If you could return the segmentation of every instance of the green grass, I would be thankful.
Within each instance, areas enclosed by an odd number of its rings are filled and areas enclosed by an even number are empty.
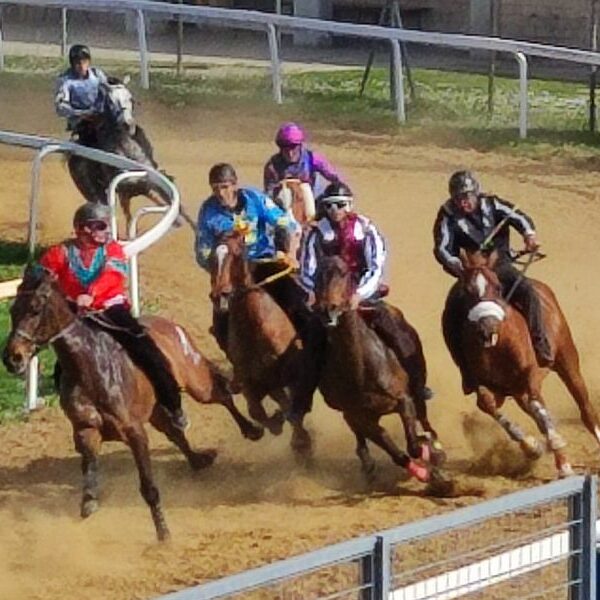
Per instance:
[[[24,417],[25,387],[24,380],[8,373],[2,364],[0,368],[0,423]],[[13,242],[0,241],[0,282],[20,276],[28,259],[28,250],[25,244]],[[46,405],[51,405],[57,402],[52,379],[52,375],[55,359],[52,350],[46,349],[40,353],[41,372],[39,393]],[[10,318],[9,314],[10,300],[0,300],[0,353],[4,349],[10,330]]]
[[[397,123],[389,101],[389,77],[386,69],[373,69],[365,95],[358,95],[362,73],[360,69],[291,73],[284,77],[284,104],[281,108],[273,104],[268,73],[265,69],[240,65],[226,67],[203,64],[188,65],[184,77],[177,77],[171,65],[153,63],[150,92],[135,89],[137,96],[153,99],[172,107],[197,106],[219,109],[243,110],[249,114],[271,114],[274,121],[292,116],[311,122],[312,129],[323,125],[325,129],[394,134],[400,142],[410,143],[427,139],[431,144],[508,152],[542,159],[551,156],[577,161],[592,154],[600,157],[598,135],[587,131],[587,86],[580,83],[543,80],[529,80],[529,138],[523,141],[518,139],[518,79],[504,77],[496,77],[495,110],[490,116],[487,109],[487,75],[419,69],[413,69],[417,100],[407,103],[408,122],[403,127]],[[35,86],[51,89],[53,77],[65,67],[60,59],[8,57],[6,73],[0,75],[0,84]],[[138,64],[109,61],[102,64],[104,69],[118,76],[130,73],[137,82]]]

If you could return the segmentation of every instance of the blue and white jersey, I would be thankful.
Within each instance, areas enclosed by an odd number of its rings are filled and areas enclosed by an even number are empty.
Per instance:
[[[100,85],[107,83],[107,78],[103,71],[91,66],[85,78],[80,78],[72,69],[68,69],[58,78],[56,86],[55,103],[56,111],[59,116],[67,118],[69,129],[73,130],[77,125],[81,117],[98,112],[96,106],[99,94]]]
[[[238,206],[232,210],[223,206],[215,196],[209,197],[201,206],[198,219],[196,235],[196,258],[199,265],[206,270],[210,268],[209,263],[212,252],[223,234],[235,230],[244,231],[247,253],[249,260],[274,256],[276,251],[274,246],[273,231],[274,227],[284,227],[290,232],[294,231],[297,225],[290,217],[267,196],[259,190],[252,188],[239,188],[238,193]]]

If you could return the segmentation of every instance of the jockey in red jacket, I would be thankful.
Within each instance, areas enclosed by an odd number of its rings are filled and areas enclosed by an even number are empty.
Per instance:
[[[394,353],[409,376],[410,393],[413,397],[422,400],[430,399],[433,394],[426,384],[426,366],[420,341],[416,332],[404,318],[400,312],[381,300],[384,294],[382,282],[386,253],[385,242],[375,226],[369,219],[352,210],[353,198],[351,190],[343,183],[331,183],[317,201],[317,214],[325,214],[310,230],[303,240],[300,265],[300,282],[310,295],[314,293],[318,268],[318,257],[336,255],[343,258],[355,276],[356,290],[351,303],[356,308],[362,303],[367,303],[372,310],[368,323],[381,339]]]
[[[83,313],[94,311],[101,314],[93,321],[123,346],[134,364],[143,370],[153,386],[158,401],[171,418],[173,425],[182,430],[187,427],[187,420],[182,410],[180,391],[167,359],[146,331],[131,314],[126,290],[127,282],[127,262],[121,244],[110,239],[108,222],[110,215],[107,207],[99,204],[87,203],[75,211],[73,223],[75,231],[75,238],[52,247],[41,257],[40,264],[55,274],[60,288],[74,309]],[[60,377],[60,369],[54,376]]]

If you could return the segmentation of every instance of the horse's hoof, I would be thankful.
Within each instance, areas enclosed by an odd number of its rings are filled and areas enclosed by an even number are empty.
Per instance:
[[[264,435],[264,428],[262,427],[252,425],[252,426],[246,428],[243,434],[246,439],[253,441],[257,441],[261,439]]]
[[[521,445],[522,449],[525,454],[529,459],[536,460],[540,458],[544,453],[544,449],[542,445],[532,436],[527,436]]]
[[[89,499],[84,501],[83,501],[81,505],[81,509],[80,513],[82,518],[87,518],[97,511],[99,508],[99,502],[94,499]]]
[[[291,440],[291,446],[295,453],[299,454],[304,455],[310,454],[312,450],[312,441],[310,435],[306,430],[302,429],[294,429]]]
[[[362,472],[366,482],[370,484],[374,483],[376,476],[376,465],[375,461],[371,459],[367,461],[362,462]]]
[[[268,419],[267,427],[272,435],[280,435],[283,430],[283,426],[285,419],[283,412],[278,410]]]
[[[447,455],[441,443],[437,440],[433,440],[431,443],[431,458],[430,460],[431,464],[437,467],[441,466],[446,463],[447,459]]]
[[[208,450],[199,452],[195,452],[190,459],[190,464],[193,470],[200,470],[211,466],[214,462],[218,452],[214,449],[210,449]]]
[[[430,471],[428,467],[414,460],[410,460],[409,464],[407,465],[406,469],[411,476],[416,478],[419,481],[425,483],[429,482],[431,475]]]
[[[169,529],[165,526],[158,529],[157,530],[157,538],[159,542],[166,542],[170,540],[171,536]]]
[[[563,479],[575,475],[575,473],[571,465],[567,462],[565,462],[559,467],[558,471],[558,475],[560,479]]]

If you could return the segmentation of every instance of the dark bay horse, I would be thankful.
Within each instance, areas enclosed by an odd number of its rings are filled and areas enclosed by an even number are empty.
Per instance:
[[[489,255],[478,253],[462,255],[464,274],[457,284],[463,291],[465,315],[461,337],[467,368],[477,386],[477,404],[480,409],[494,418],[530,458],[539,458],[544,450],[535,437],[526,435],[517,424],[509,420],[500,410],[507,396],[512,396],[525,413],[533,419],[538,429],[546,438],[548,447],[553,453],[559,477],[572,475],[572,469],[564,451],[565,441],[558,432],[542,397],[542,383],[550,370],[538,366],[526,320],[520,311],[506,302],[501,295],[502,288],[494,269],[498,256],[495,252]],[[541,302],[543,321],[554,358],[552,369],[557,373],[578,405],[583,423],[600,445],[600,426],[595,408],[590,401],[588,391],[580,370],[578,353],[567,322],[551,289],[542,282],[531,280]],[[443,318],[444,332],[447,336],[450,320],[458,317],[445,311]]]
[[[92,120],[82,123],[78,131],[78,140],[81,144],[113,153],[129,158],[154,169],[158,169],[158,164],[154,158],[152,146],[141,126],[137,124],[134,118],[134,98],[125,83],[115,78],[109,78],[109,83],[101,84],[98,102],[101,110]],[[111,181],[120,171],[116,168],[72,154],[68,160],[68,166],[72,179],[83,196],[90,202],[108,204],[107,192]],[[126,216],[127,224],[131,221],[131,199],[137,196],[145,196],[158,205],[170,204],[170,200],[161,188],[143,178],[136,181],[132,180],[121,184],[117,191],[120,203]],[[181,208],[180,215],[194,229],[195,224],[192,218]]]
[[[30,268],[26,272],[11,310],[12,328],[3,357],[7,370],[17,374],[23,374],[31,357],[44,345],[52,344],[62,369],[59,394],[61,406],[72,424],[75,447],[82,457],[83,489],[80,516],[87,517],[98,509],[98,456],[103,441],[122,441],[130,446],[139,472],[141,494],[149,506],[159,540],[167,539],[169,533],[160,503],[159,492],[153,480],[145,423],[150,422],[180,449],[193,469],[201,469],[212,464],[216,456],[215,450],[193,451],[183,433],[174,427],[162,408],[156,403],[152,386],[147,378],[131,361],[120,345],[89,318],[77,318],[59,290],[52,275],[40,268]],[[182,389],[199,403],[220,403],[229,411],[246,437],[257,440],[263,432],[240,414],[234,404],[226,381],[198,351],[183,328],[163,318],[152,317],[141,320],[169,361],[174,375]]]
[[[246,255],[243,233],[234,232],[223,237],[213,254],[211,274],[211,299],[216,310],[227,314],[227,338],[224,350],[233,367],[236,380],[240,383],[247,402],[250,416],[276,435],[281,434],[284,417],[299,398],[301,406],[309,406],[316,387],[316,376],[295,327],[284,311],[262,286],[261,282],[254,283]],[[303,416],[290,421],[293,429],[291,446],[300,456],[310,453],[311,443],[310,435],[303,427]],[[261,401],[268,395],[281,407],[273,415],[268,416]]]
[[[413,400],[409,393],[409,378],[395,355],[369,326],[357,310],[352,308],[350,303],[355,287],[351,271],[345,261],[339,256],[322,256],[317,274],[315,309],[326,317],[328,326],[326,353],[319,386],[327,405],[343,413],[344,418],[356,437],[357,445],[356,451],[366,475],[371,475],[375,466],[367,445],[368,439],[386,451],[395,463],[405,468],[420,481],[429,481],[432,474],[429,466],[418,460],[424,453],[416,428],[417,414]],[[394,413],[399,414],[404,426],[409,454],[402,452],[379,422],[381,416]]]

